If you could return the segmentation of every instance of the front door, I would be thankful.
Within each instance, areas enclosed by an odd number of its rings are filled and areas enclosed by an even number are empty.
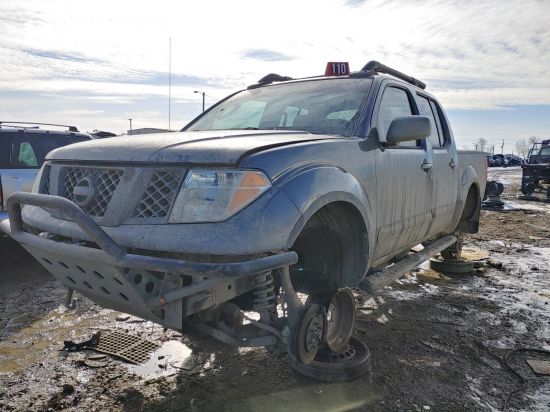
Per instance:
[[[386,256],[405,249],[424,239],[433,221],[432,205],[433,193],[433,182],[431,169],[422,168],[422,163],[431,163],[431,151],[425,140],[404,142],[394,146],[383,147],[376,151],[376,162],[377,192],[376,199],[377,243],[375,253],[375,260],[381,259]],[[402,86],[389,83],[385,87],[377,107],[375,123],[379,134],[385,136],[393,119],[397,117],[406,116],[417,114],[412,103],[413,98],[409,90]]]

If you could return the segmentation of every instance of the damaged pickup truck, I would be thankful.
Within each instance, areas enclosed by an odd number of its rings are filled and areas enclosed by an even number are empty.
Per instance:
[[[366,344],[354,336],[355,300],[351,288],[359,287],[368,292],[384,287],[439,252],[448,263],[460,263],[461,233],[475,233],[478,229],[481,201],[487,179],[485,153],[457,150],[449,122],[438,100],[426,91],[423,82],[374,61],[350,74],[348,63],[330,63],[324,76],[296,79],[271,74],[251,86],[224,99],[191,122],[180,132],[86,142],[51,151],[35,182],[33,193],[15,193],[8,199],[9,221],[2,222],[2,230],[19,242],[70,291],[75,290],[103,306],[130,313],[177,330],[200,331],[229,344],[245,346],[285,345],[292,367],[303,374],[320,380],[337,381],[355,378],[366,371],[370,355]],[[419,252],[410,251],[417,244],[425,246]]]

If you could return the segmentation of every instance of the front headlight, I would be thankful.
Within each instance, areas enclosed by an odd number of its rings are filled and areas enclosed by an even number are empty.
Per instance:
[[[224,170],[216,170],[196,169],[188,172],[181,190],[176,199],[169,218],[169,223],[185,223],[216,222],[225,220],[235,214],[256,199],[266,190],[270,187],[270,180],[266,175],[258,171]]]

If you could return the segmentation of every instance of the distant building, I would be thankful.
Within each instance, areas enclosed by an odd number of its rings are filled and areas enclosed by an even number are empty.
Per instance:
[[[155,128],[140,128],[136,129],[128,130],[127,133],[129,135],[140,135],[144,134],[161,133],[166,133],[173,132],[172,130]]]

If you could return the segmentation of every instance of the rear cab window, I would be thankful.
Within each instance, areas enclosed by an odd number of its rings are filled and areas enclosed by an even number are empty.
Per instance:
[[[6,132],[2,131],[0,134],[0,169],[36,169],[41,167],[47,154],[54,149],[75,143],[89,140],[87,137],[78,135],[68,134],[20,132]]]

